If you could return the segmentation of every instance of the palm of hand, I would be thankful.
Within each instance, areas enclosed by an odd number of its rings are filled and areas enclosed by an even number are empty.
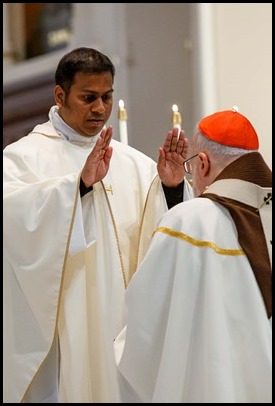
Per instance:
[[[168,186],[176,186],[182,182],[184,178],[184,169],[183,165],[184,159],[181,154],[179,154],[176,152],[167,152],[164,158],[159,159],[157,167],[159,176],[162,182],[163,183]]]

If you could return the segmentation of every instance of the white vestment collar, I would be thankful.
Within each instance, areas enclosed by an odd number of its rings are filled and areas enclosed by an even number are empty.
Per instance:
[[[95,144],[95,143],[98,138],[100,133],[95,136],[87,137],[85,137],[79,134],[74,130],[67,124],[65,122],[61,117],[58,112],[59,108],[55,105],[56,106],[52,106],[49,112],[49,118],[54,127],[59,135],[63,138],[66,138],[68,141],[78,143],[86,143]]]
[[[260,215],[261,220],[269,254],[270,262],[272,264],[272,199],[272,188],[262,187],[251,182],[238,179],[221,179],[212,183],[203,193],[211,193],[228,198],[230,198],[256,208]]]

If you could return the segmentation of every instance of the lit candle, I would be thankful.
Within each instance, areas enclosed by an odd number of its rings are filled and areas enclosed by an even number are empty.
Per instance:
[[[119,108],[118,113],[119,125],[120,137],[120,141],[125,144],[128,145],[127,125],[127,112],[124,106],[124,102],[123,100],[119,100]]]
[[[172,107],[172,112],[173,110],[172,116],[172,120],[173,128],[178,128],[178,136],[181,129],[181,124],[182,122],[181,115],[178,111],[178,107],[175,103]]]

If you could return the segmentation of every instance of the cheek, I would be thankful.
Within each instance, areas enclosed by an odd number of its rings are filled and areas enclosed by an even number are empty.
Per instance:
[[[113,105],[112,104],[108,104],[106,107],[106,113],[109,117],[110,115],[111,114]]]

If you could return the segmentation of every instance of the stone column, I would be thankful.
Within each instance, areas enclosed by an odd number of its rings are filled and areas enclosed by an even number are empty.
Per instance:
[[[9,9],[9,4],[7,3],[3,3],[3,65],[8,65],[13,63],[14,59],[14,52],[10,36],[9,28],[9,12],[8,7]]]

